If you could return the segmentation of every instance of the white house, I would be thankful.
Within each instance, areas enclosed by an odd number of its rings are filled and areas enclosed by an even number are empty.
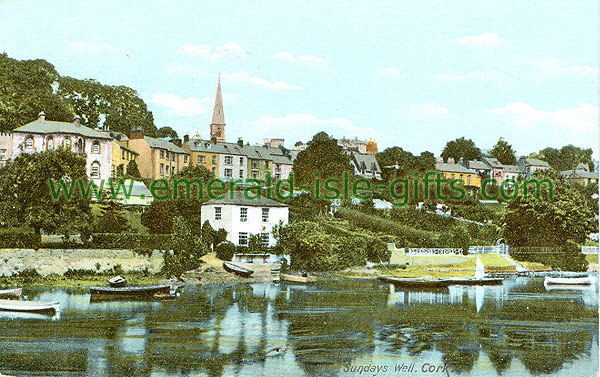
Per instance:
[[[285,225],[288,223],[289,209],[286,205],[267,198],[247,199],[243,191],[226,192],[224,199],[212,199],[201,207],[201,222],[203,223],[207,220],[215,230],[222,228],[227,231],[227,240],[238,246],[248,246],[250,234],[260,235],[263,246],[275,246],[275,240],[271,232],[273,227],[281,222]],[[248,193],[252,197],[256,193]]]
[[[90,178],[94,180],[107,179],[111,176],[112,148],[112,139],[109,133],[97,131],[80,124],[79,117],[73,123],[52,121],[46,121],[43,111],[37,120],[15,129],[12,134],[12,159],[23,153],[33,153],[60,148],[64,148],[80,154],[86,157],[86,170]]]

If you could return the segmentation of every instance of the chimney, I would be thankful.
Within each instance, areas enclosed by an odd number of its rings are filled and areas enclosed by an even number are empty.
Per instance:
[[[43,111],[39,113],[38,117],[38,121],[40,122],[44,122],[45,120],[45,114]]]
[[[129,139],[131,140],[136,139],[143,139],[144,137],[144,132],[142,128],[140,127],[130,131]]]
[[[244,140],[240,137],[241,138],[238,138],[237,144],[239,147],[243,147],[244,146],[243,141]]]
[[[182,143],[181,139],[173,139],[171,140],[170,141],[170,142],[181,148],[182,147]]]
[[[217,137],[215,136],[211,136],[211,142],[212,144],[216,144],[217,142]]]
[[[80,124],[80,118],[79,116],[75,116],[74,119],[73,124],[77,126],[81,125]]]
[[[187,134],[185,135],[184,135],[183,139],[183,143],[188,143],[189,141],[189,135]]]

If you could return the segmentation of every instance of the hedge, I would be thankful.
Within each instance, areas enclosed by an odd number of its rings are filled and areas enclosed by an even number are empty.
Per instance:
[[[21,229],[9,228],[11,229],[0,229],[0,248],[28,248],[39,249],[41,242],[41,236],[33,231]]]

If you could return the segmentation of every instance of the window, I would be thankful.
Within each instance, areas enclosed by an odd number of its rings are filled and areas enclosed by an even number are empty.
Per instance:
[[[205,156],[198,156],[198,164],[205,164]]]
[[[28,136],[25,140],[25,147],[29,149],[33,148],[34,144],[34,140],[32,136]]]
[[[91,168],[91,178],[100,178],[100,164],[96,161],[92,163]]]
[[[275,166],[275,172],[280,172],[280,166],[281,165],[277,164]]]
[[[100,153],[100,145],[98,141],[94,141],[92,144],[92,153],[96,154]]]
[[[269,208],[262,208],[262,221],[264,222],[268,222],[269,220]]]
[[[233,157],[231,156],[225,156],[224,164],[225,163],[227,165],[232,165],[233,163]]]
[[[216,169],[214,166],[212,169],[212,174],[216,176]]]
[[[164,165],[162,162],[160,165],[160,175],[164,175]]]
[[[252,174],[252,178],[254,179],[258,179],[259,175],[259,173],[255,171],[253,171]]]
[[[123,160],[127,157],[126,156],[125,150],[122,150],[122,158]]]
[[[239,164],[242,165],[244,164],[244,159],[245,158],[241,157],[239,159]]]
[[[243,170],[239,170],[239,178],[242,179],[244,178],[244,172]]]
[[[84,149],[84,142],[82,138],[79,138],[77,144],[77,146],[78,152],[83,153]]]
[[[248,209],[246,208],[240,208],[240,221],[242,222],[246,222],[247,220],[247,215]]]
[[[466,184],[471,185],[471,176],[469,176],[471,175],[467,176],[467,181],[468,183]]]
[[[184,163],[186,163],[187,165],[188,161],[188,155],[184,155]]]
[[[46,143],[47,150],[53,150],[54,148],[54,139],[51,137],[50,136],[47,140],[47,145]]]
[[[163,159],[164,159],[164,150],[160,150],[160,158]]]
[[[175,175],[176,170],[174,165],[173,167],[172,165],[171,170],[171,175]]]
[[[277,180],[281,179],[281,174],[280,173],[276,173],[275,175],[275,179]]]
[[[215,165],[217,164],[217,156],[212,156],[212,164]]]
[[[232,178],[232,169],[227,168],[227,170],[226,168],[224,172],[225,177],[230,178]]]
[[[463,180],[463,175],[461,174],[460,173],[459,178],[462,182]]]
[[[238,242],[239,246],[247,246],[248,244],[248,233],[246,232],[239,232]]]
[[[261,233],[260,232],[261,243],[261,247],[268,247],[269,245],[269,233],[265,232]]]
[[[215,207],[215,214],[214,219],[217,220],[221,220],[222,216],[222,208],[220,207]]]
[[[64,141],[64,145],[66,149],[70,149],[71,147],[71,138],[69,137],[65,137]]]
[[[171,155],[173,163],[174,161],[175,163],[176,157],[175,153],[172,153]]]
[[[258,161],[252,161],[252,168],[254,169],[258,169]]]

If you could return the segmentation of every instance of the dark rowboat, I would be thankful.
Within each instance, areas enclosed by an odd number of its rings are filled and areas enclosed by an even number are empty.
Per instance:
[[[469,286],[498,285],[502,285],[504,278],[483,278],[479,279],[469,278],[441,278],[438,280],[449,282],[449,285],[465,285]]]
[[[159,295],[169,295],[171,291],[170,285],[156,285],[154,286],[141,286],[119,287],[90,287],[89,290],[91,295],[103,295],[124,296],[141,297]]]
[[[223,262],[223,266],[226,271],[245,277],[250,277],[254,272],[255,271],[227,262]]]
[[[0,290],[0,299],[18,299],[21,297],[22,293],[22,288],[14,288],[10,289],[6,289]]]
[[[451,285],[449,281],[440,280],[428,277],[420,278],[400,278],[384,276],[379,275],[377,279],[386,283],[392,284],[396,287],[403,288],[424,288],[435,289],[446,288]]]
[[[60,305],[58,301],[50,302],[27,301],[9,300],[0,300],[0,310],[3,311],[24,312],[33,313],[56,313],[60,312]]]

